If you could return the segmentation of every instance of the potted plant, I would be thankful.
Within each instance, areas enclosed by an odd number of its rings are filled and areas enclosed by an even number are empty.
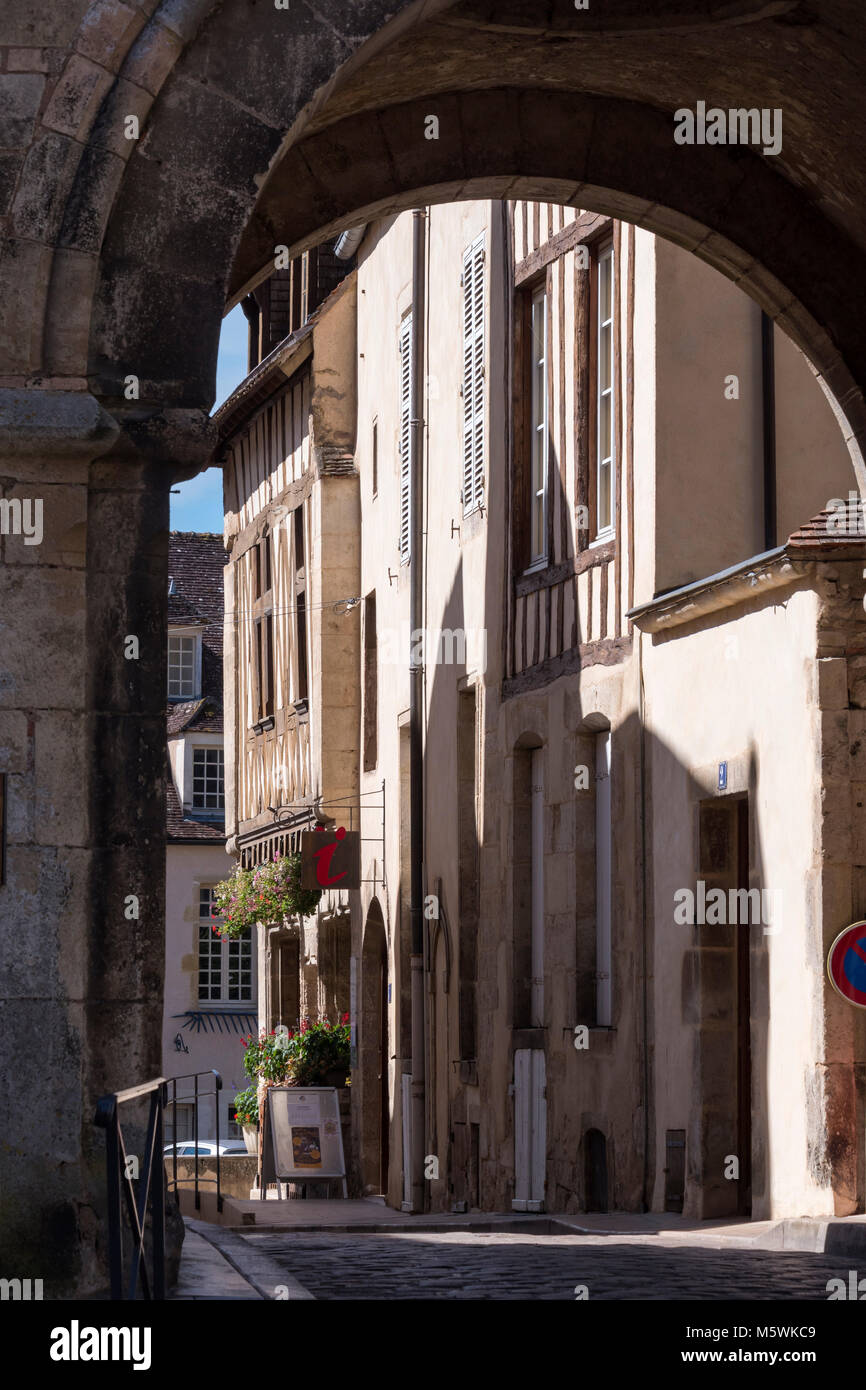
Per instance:
[[[258,1105],[257,1086],[253,1084],[236,1094],[234,1098],[235,1112],[235,1122],[241,1127],[248,1154],[256,1156],[258,1152]]]
[[[297,1034],[290,1043],[292,1051],[291,1084],[302,1086],[331,1086],[342,1088],[347,1084],[350,1065],[350,1040],[349,1015],[345,1013],[339,1023],[332,1023],[326,1019],[315,1022],[303,1019]]]
[[[229,878],[217,884],[214,893],[213,916],[223,919],[212,928],[222,938],[236,938],[258,922],[269,923],[278,922],[287,916],[306,917],[312,915],[322,896],[321,890],[306,890],[301,887],[301,855],[297,853],[284,856],[279,855],[253,869],[245,869],[239,866]]]
[[[344,1014],[338,1024],[325,1019],[315,1021],[303,1020],[297,1032],[285,1029],[274,1030],[269,1034],[262,1032],[257,1040],[250,1035],[244,1042],[244,1068],[251,1081],[257,1082],[260,1091],[269,1085],[282,1084],[301,1086],[328,1086],[343,1087],[349,1084],[350,1054],[349,1014]]]

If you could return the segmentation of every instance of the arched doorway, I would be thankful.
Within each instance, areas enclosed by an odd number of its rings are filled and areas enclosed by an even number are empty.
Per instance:
[[[386,1194],[388,1185],[390,1109],[388,1027],[388,960],[386,935],[381,908],[377,899],[373,899],[367,914],[362,948],[359,1056],[361,1095],[361,1125],[360,1146],[362,1183],[365,1194]]]

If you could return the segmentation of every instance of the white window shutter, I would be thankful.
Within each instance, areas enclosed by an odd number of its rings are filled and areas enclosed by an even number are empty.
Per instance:
[[[485,417],[485,337],[484,240],[483,236],[464,252],[462,281],[464,310],[463,315],[463,484],[462,493],[464,514],[476,509],[483,502]]]
[[[412,316],[410,313],[402,322],[399,341],[400,363],[401,414],[400,441],[401,505],[399,549],[402,564],[409,561],[411,548],[410,525],[410,400],[412,341]]]

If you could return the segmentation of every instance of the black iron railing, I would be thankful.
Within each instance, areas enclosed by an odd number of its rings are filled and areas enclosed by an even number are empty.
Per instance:
[[[117,1300],[136,1300],[140,1274],[142,1295],[147,1300],[165,1299],[165,1189],[163,1169],[163,1111],[166,1083],[163,1077],[154,1081],[103,1097],[98,1101],[95,1123],[106,1131],[106,1165],[108,1208],[108,1240],[111,1298]],[[150,1106],[143,1160],[139,1166],[136,1156],[127,1156],[118,1110],[122,1104],[143,1099],[150,1095]],[[128,1282],[124,1293],[123,1222],[124,1202],[133,1242],[132,1256]],[[148,1273],[144,1247],[148,1205],[150,1204],[152,1252],[152,1276]],[[134,1184],[137,1169],[137,1192]]]
[[[196,1211],[201,1207],[200,1183],[216,1183],[217,1210],[220,1214],[224,1210],[221,1189],[220,1149],[220,1117],[219,1094],[222,1089],[222,1080],[219,1072],[212,1070],[207,1072],[193,1073],[171,1078],[166,1085],[166,1092],[171,1087],[171,1095],[166,1097],[166,1109],[171,1108],[172,1175],[168,1185],[176,1192],[178,1183],[177,1173],[178,1143],[176,1136],[176,1105],[193,1103],[193,1142],[195,1147],[194,1186]],[[209,1096],[216,1097],[214,1107],[215,1114],[216,1178],[199,1178],[199,1101]],[[177,1097],[177,1084],[181,1081],[193,1081],[193,1095]],[[205,1076],[213,1081],[213,1090],[201,1089],[198,1080]]]
[[[98,1102],[94,1123],[106,1131],[106,1173],[108,1208],[108,1241],[111,1299],[134,1301],[140,1289],[144,1300],[165,1300],[166,1292],[164,1137],[166,1109],[171,1108],[172,1179],[167,1185],[177,1191],[176,1104],[194,1102],[195,1206],[200,1209],[199,1183],[216,1183],[218,1212],[222,1212],[218,1095],[222,1088],[221,1074],[213,1070],[172,1078],[161,1077],[142,1085],[104,1096]],[[215,1095],[216,1179],[199,1177],[199,1100]],[[149,1096],[150,1102],[143,1156],[126,1154],[119,1107],[129,1102],[142,1101]],[[128,1277],[124,1277],[124,1208],[133,1242]],[[193,1081],[193,1095],[177,1097],[178,1081]],[[144,1242],[150,1214],[151,1271],[147,1266]],[[198,1082],[202,1076],[212,1080],[214,1089],[203,1089]]]

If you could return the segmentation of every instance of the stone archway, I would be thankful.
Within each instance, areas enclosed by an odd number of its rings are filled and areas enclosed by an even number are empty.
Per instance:
[[[861,99],[866,58],[857,0],[824,0],[819,14],[802,0],[614,0],[582,12],[565,0],[341,0],[320,17],[301,3],[281,11],[266,0],[49,0],[0,18],[5,116],[0,177],[4,230],[0,258],[0,474],[4,495],[45,498],[45,539],[36,556],[15,536],[3,537],[5,642],[0,745],[11,811],[7,882],[1,888],[9,982],[7,1063],[21,1093],[42,1096],[41,1106],[16,1110],[6,1164],[4,1217],[11,1261],[22,1277],[43,1275],[48,1250],[58,1285],[96,1286],[103,1157],[90,1120],[95,1097],[158,1073],[163,904],[163,721],[166,542],[169,486],[208,459],[218,330],[223,308],[266,271],[275,239],[295,248],[355,216],[480,194],[570,199],[630,219],[693,250],[747,290],[808,354],[836,403],[861,485],[866,355],[858,306],[866,276],[866,116]],[[782,109],[786,139],[775,161],[748,149],[674,146],[672,115],[701,101]],[[27,1045],[37,1032],[49,1036],[48,1059]],[[126,661],[124,638],[138,637],[140,658]],[[438,140],[425,138],[428,115],[438,117]]]

